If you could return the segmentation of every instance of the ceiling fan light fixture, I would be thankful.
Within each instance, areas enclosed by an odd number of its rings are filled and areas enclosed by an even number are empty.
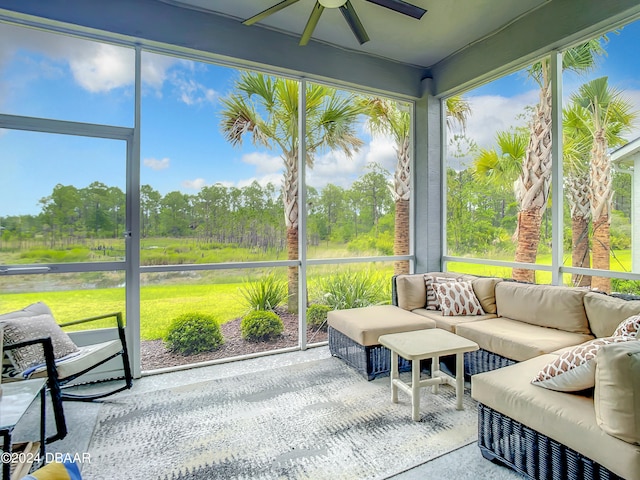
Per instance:
[[[345,4],[347,0],[318,0],[318,1],[323,7],[328,8],[337,8],[341,7]]]

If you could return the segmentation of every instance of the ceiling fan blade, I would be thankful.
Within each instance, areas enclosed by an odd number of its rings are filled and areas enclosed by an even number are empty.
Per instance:
[[[414,18],[419,19],[426,13],[426,10],[420,7],[413,5],[402,0],[365,0],[370,2],[387,8],[406,15],[410,16]]]
[[[365,43],[370,40],[357,14],[350,1],[348,0],[340,9],[344,17],[358,41],[361,45]]]
[[[306,25],[301,37],[299,44],[301,46],[307,45],[311,37],[321,15],[325,8],[317,0],[316,3]]]
[[[242,22],[245,25],[251,25],[265,18],[270,15],[279,11],[288,6],[298,2],[300,0],[284,0],[279,3],[273,6]]]

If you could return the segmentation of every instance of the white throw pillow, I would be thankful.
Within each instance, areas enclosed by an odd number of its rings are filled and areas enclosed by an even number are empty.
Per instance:
[[[428,310],[440,310],[440,304],[436,292],[435,285],[442,283],[447,283],[460,281],[460,279],[453,277],[449,277],[426,274],[424,278],[426,289],[426,303],[425,308]]]
[[[544,388],[565,392],[572,392],[579,391],[594,387],[595,383],[596,358],[599,348],[605,345],[636,340],[628,336],[611,336],[613,337],[598,338],[579,345],[563,353],[556,359],[545,366],[534,378],[531,383]]]
[[[473,289],[471,281],[450,281],[446,283],[435,283],[433,284],[443,316],[470,315],[482,315],[485,313]]]
[[[629,317],[620,323],[614,332],[612,336],[629,336],[637,339],[637,332],[640,331],[640,315],[634,315]]]

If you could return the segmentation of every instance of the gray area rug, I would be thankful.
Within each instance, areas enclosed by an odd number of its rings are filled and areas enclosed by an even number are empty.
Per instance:
[[[380,479],[398,473],[477,440],[477,412],[475,402],[465,392],[465,410],[455,410],[455,392],[451,386],[441,386],[437,396],[428,389],[422,389],[421,422],[411,421],[410,398],[399,391],[399,404],[391,404],[389,378],[367,381],[338,359],[330,358],[241,376],[210,381],[143,394],[124,396],[102,406],[90,445],[91,463],[83,466],[83,478],[87,480],[112,479],[199,479]]]

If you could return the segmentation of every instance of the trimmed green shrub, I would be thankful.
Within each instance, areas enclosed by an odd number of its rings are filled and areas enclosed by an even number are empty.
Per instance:
[[[241,325],[241,334],[244,339],[256,341],[263,340],[268,340],[281,334],[284,329],[284,325],[281,319],[275,312],[260,310],[256,310],[249,313],[242,318]]]
[[[330,306],[326,305],[318,304],[313,304],[308,307],[306,314],[307,322],[308,326],[317,327],[321,327],[325,331],[327,327],[326,322],[328,312],[332,310]]]
[[[167,333],[164,339],[166,345],[169,350],[180,353],[183,355],[190,355],[214,350],[220,347],[224,342],[220,327],[215,317],[211,315],[202,313],[185,313],[173,319],[169,326]]]
[[[288,297],[286,281],[277,278],[272,274],[261,277],[258,281],[247,281],[240,288],[240,294],[244,303],[247,307],[247,311],[260,310],[273,310],[278,306],[284,303]]]

